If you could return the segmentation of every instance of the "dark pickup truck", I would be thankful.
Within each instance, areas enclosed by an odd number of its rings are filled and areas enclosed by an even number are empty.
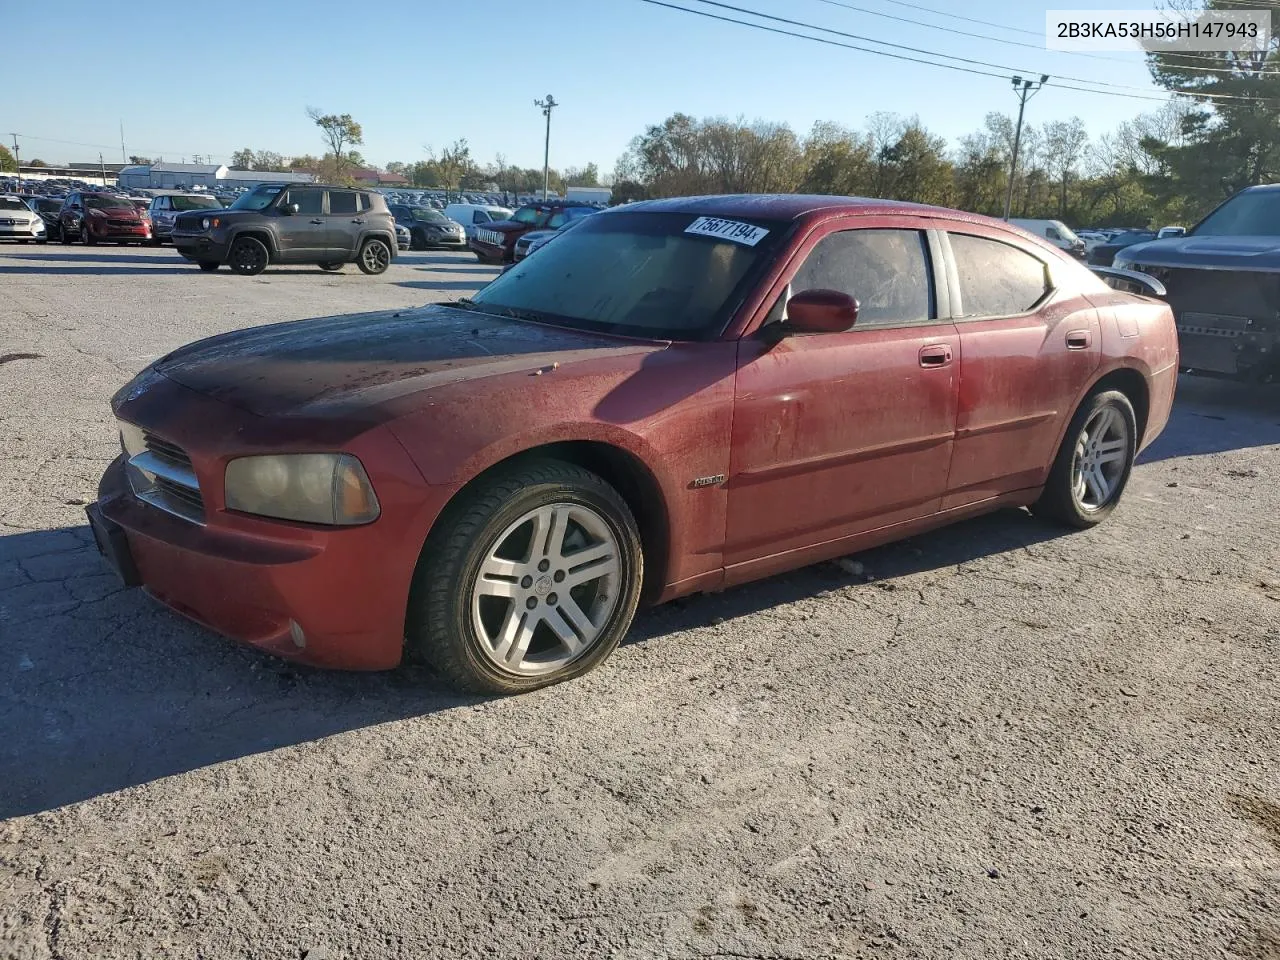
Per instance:
[[[259,274],[270,264],[315,264],[327,271],[338,271],[345,263],[354,262],[366,274],[384,273],[398,250],[394,221],[381,194],[347,187],[316,184],[264,184],[240,196],[229,208],[181,213],[174,220],[171,236],[178,253],[208,272],[225,263],[242,276]]]
[[[1280,183],[1246,188],[1223,203],[1183,236],[1136,245],[1117,252],[1114,267],[1145,273],[1160,281],[1166,287],[1166,297],[1175,315],[1179,337],[1180,365],[1186,371],[1267,383],[1280,380]]]

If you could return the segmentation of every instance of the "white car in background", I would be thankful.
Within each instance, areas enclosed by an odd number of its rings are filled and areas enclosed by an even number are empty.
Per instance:
[[[513,211],[507,208],[484,204],[468,203],[451,203],[445,207],[443,213],[446,218],[462,225],[468,240],[472,237],[476,229],[489,223],[502,221],[510,218]]]
[[[46,226],[42,217],[37,213],[20,197],[13,195],[2,195],[0,199],[0,240],[14,240],[24,244],[30,241],[41,243],[48,243]]]

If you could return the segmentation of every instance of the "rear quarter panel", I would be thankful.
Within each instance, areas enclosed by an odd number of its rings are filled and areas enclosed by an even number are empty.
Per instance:
[[[1143,449],[1157,437],[1167,424],[1175,394],[1179,357],[1176,325],[1170,306],[1161,301],[1110,290],[1100,293],[1090,293],[1089,298],[1098,309],[1103,341],[1103,375],[1122,368],[1129,368],[1141,374],[1147,381],[1149,392],[1149,408],[1146,427],[1138,449]]]

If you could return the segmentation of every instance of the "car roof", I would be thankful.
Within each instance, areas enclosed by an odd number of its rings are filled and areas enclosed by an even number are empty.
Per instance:
[[[942,207],[901,201],[859,197],[846,197],[818,195],[741,194],[737,195],[714,195],[642,201],[615,208],[615,210],[695,214],[731,218],[794,220],[816,213],[841,213],[930,216],[998,226],[1007,229],[1009,225],[1001,220]]]

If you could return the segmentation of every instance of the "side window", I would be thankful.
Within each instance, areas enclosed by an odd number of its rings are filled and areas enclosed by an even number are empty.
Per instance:
[[[791,282],[791,294],[815,288],[836,290],[853,296],[860,304],[858,326],[899,324],[927,320],[934,316],[932,305],[932,278],[922,232],[913,230],[859,229],[834,233],[822,239],[810,253]]]
[[[353,191],[329,191],[329,211],[331,215],[355,215],[358,211],[358,205],[357,194]]]
[[[1047,239],[1057,241],[1063,239],[1056,228],[1052,226],[1048,226],[1046,229],[1046,235]]]
[[[286,204],[295,203],[299,205],[299,215],[314,216],[321,215],[323,208],[323,192],[319,190],[290,190],[282,202]]]
[[[948,234],[959,279],[962,304],[962,316],[968,318],[1013,316],[1029,312],[1048,292],[1049,286],[1045,263],[1010,244],[970,235]]]
[[[489,216],[486,211],[478,210],[473,213],[473,224],[478,224],[490,222]]]
[[[561,212],[553,215],[549,220],[547,224],[547,229],[557,230],[565,224],[570,219],[566,213]]]

